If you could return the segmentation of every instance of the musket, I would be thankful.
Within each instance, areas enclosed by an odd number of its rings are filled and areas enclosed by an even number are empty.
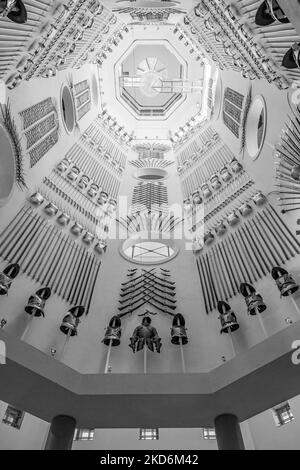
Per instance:
[[[157,287],[157,283],[154,281],[149,281],[147,280],[146,282],[141,285],[142,286],[138,288],[138,290],[142,289],[144,287],[149,286],[151,287],[155,285],[156,289],[160,292],[172,297],[176,296],[176,293],[174,292],[168,292],[164,290]],[[127,293],[122,293],[121,292],[120,297],[124,297],[129,295],[130,294],[135,292],[136,290],[137,289],[133,289],[133,290],[125,292]]]

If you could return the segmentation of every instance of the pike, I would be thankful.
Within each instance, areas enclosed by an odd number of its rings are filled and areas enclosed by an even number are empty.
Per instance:
[[[85,282],[83,286],[80,298],[78,296],[78,301],[76,298],[76,304],[81,305],[84,299],[84,297],[88,284],[92,271],[95,260],[94,256],[91,254],[90,253],[89,260],[89,264],[86,275],[85,280]]]
[[[147,271],[143,269],[142,270],[145,274],[145,275],[149,274],[150,276],[154,276],[159,279],[162,280],[161,278],[156,275],[157,274],[150,272],[152,271]],[[162,279],[165,280],[163,281],[172,285],[176,284],[175,283],[175,282],[170,281],[166,279]],[[170,274],[164,273],[161,274],[165,276],[167,277],[170,277]]]
[[[59,234],[59,240],[57,246],[55,247],[55,251],[51,252],[51,260],[49,266],[50,267],[46,270],[44,275],[41,281],[42,284],[47,285],[53,272],[55,268],[55,263],[59,256],[62,244],[63,244],[64,239],[62,234]]]
[[[152,278],[150,276],[146,277],[137,283],[127,287],[128,288],[121,288],[122,293],[123,292],[126,292],[129,288],[131,289],[135,288],[139,285],[145,282],[147,282],[148,279],[152,280],[157,284],[162,287],[171,290],[175,290],[176,288],[177,287],[173,286],[166,285],[162,283],[157,280],[159,278]],[[161,280],[162,282],[164,281],[162,280]]]
[[[242,272],[240,269],[240,267],[237,261],[236,253],[232,250],[232,246],[229,242],[229,239],[228,241],[227,250],[230,257],[231,258],[234,270],[234,271],[237,275],[237,281],[235,277],[235,280],[237,288],[244,279],[243,278]],[[227,243],[226,240],[224,240],[223,244]]]
[[[203,285],[201,273],[200,272],[199,261],[197,258],[196,263],[199,275],[200,282],[203,296],[205,308],[206,314],[210,313],[209,312],[206,296],[205,290],[204,289],[204,285]]]
[[[30,210],[27,208],[25,209],[24,205],[13,218],[6,227],[1,233],[0,236],[0,241],[8,232],[10,233],[16,226],[22,222],[22,220],[26,215],[26,213]]]
[[[41,230],[43,226],[43,222],[38,218],[35,218],[35,223],[33,227],[32,228],[32,237],[27,237],[26,241],[22,246],[22,250],[17,256],[15,261],[17,264],[21,264],[23,262],[22,259],[24,255],[26,256],[27,251],[29,246],[29,252],[32,247],[37,239]]]
[[[220,248],[218,244],[216,247],[216,257],[217,259],[222,272],[223,277],[226,287],[227,293],[228,293],[227,297],[229,298],[233,296],[234,295],[231,289],[231,286],[229,282],[229,277],[228,272],[225,264],[223,268],[223,265],[224,261],[222,261],[220,254]],[[226,268],[226,272],[225,270]]]
[[[75,242],[76,243],[74,256],[71,262],[68,275],[66,281],[63,293],[62,294],[63,299],[67,299],[68,296],[72,288],[73,284],[73,279],[76,272],[75,269],[80,259],[80,253],[81,247]]]
[[[143,274],[134,279],[132,279],[129,281],[121,284],[123,285],[124,285],[124,286],[129,284],[139,279],[144,277],[145,275]],[[157,268],[153,268],[149,271],[146,272],[150,273],[156,269]]]
[[[44,228],[46,233],[42,236],[42,240],[38,247],[34,252],[27,264],[24,268],[24,271],[31,277],[32,265],[34,262],[34,260],[38,258],[40,254],[43,250],[45,246],[46,246],[51,234],[51,230],[47,227],[47,223]]]
[[[151,286],[149,287],[144,287],[142,291],[142,289],[134,295],[128,298],[123,300],[119,300],[119,303],[122,304],[134,299],[138,296],[140,296],[143,292],[148,291],[152,292],[151,293],[155,292],[155,295],[165,300],[174,304],[176,303],[176,300],[171,299],[167,298],[166,297],[156,293],[156,289],[155,286]]]
[[[141,288],[140,286],[137,290],[143,289],[142,288],[145,286],[151,286],[151,287],[155,285],[156,289],[160,292],[172,297],[176,296],[176,293],[174,292],[169,292],[158,287],[157,288],[157,283],[154,281],[149,280],[151,281],[146,280],[143,284],[141,282]],[[121,298],[122,297],[125,297],[136,291],[134,288],[133,290],[125,292],[126,293],[120,293]]]
[[[54,241],[56,240],[57,236],[57,229],[53,226],[52,226],[50,243],[47,247],[47,252],[39,265],[37,264],[35,268],[35,270],[32,275],[32,277],[38,281],[41,274],[43,270],[44,266],[46,266],[49,259],[51,255],[51,250],[53,242]]]
[[[203,261],[203,265],[205,270],[207,274],[208,283],[209,287],[209,291],[211,296],[212,304],[213,309],[215,309],[217,304],[218,299],[213,281],[210,270],[209,263],[207,262],[206,255],[205,255],[202,257]]]
[[[88,297],[86,298],[86,302],[88,298],[88,302],[86,312],[86,316],[89,312],[89,311],[93,294],[95,287],[96,282],[98,277],[98,275],[100,268],[101,264],[100,262],[96,262],[95,268],[93,272],[93,277],[92,275],[91,281],[90,288],[88,292]]]
[[[244,227],[241,227],[241,231],[246,239],[248,244],[249,250],[251,249],[251,251],[254,257],[255,261],[255,263],[254,264],[257,270],[259,277],[260,278],[267,274],[265,272],[265,271],[258,257],[256,252],[253,248],[253,244],[251,243],[251,239],[248,238],[248,235],[246,231],[244,231]],[[257,266],[260,268],[260,272],[258,271]],[[246,247],[246,244],[245,245]]]
[[[83,282],[85,278],[86,270],[88,265],[89,259],[89,253],[86,251],[84,255],[84,258],[82,266],[81,266],[78,278],[77,283],[75,287],[74,294],[75,298],[73,303],[76,304],[76,300],[78,299],[80,294],[80,290],[82,287]]]
[[[154,295],[147,294],[146,291],[144,291],[138,296],[140,297],[141,295],[144,296],[144,303],[146,303],[147,299],[153,300],[157,302],[158,304],[165,305],[169,308],[173,309],[177,308],[174,305],[170,306],[157,300],[156,300]],[[124,306],[118,307],[118,311],[122,311],[136,304],[141,301],[141,298],[138,298],[138,299]]]
[[[255,227],[256,230],[260,236],[260,237],[263,241],[265,245],[267,250],[268,250],[274,261],[276,266],[280,265],[282,261],[278,259],[274,253],[275,252],[278,256],[278,253],[276,248],[274,245],[273,241],[269,239],[268,242],[266,240],[264,235],[261,231],[259,226],[257,222],[253,218],[253,223]],[[269,262],[272,264],[274,263],[268,258]],[[271,246],[273,250],[270,249],[270,244]]]
[[[293,252],[286,242],[286,240],[283,240],[282,235],[279,233],[277,228],[275,228],[266,211],[263,211],[263,212],[265,219],[263,219],[266,226],[266,221],[268,221],[268,226],[270,231],[274,237],[281,248],[287,260],[290,260],[292,256],[293,257],[294,257],[294,253]],[[285,249],[285,247],[288,251],[289,253],[288,255]]]
[[[224,249],[225,247],[224,254],[226,260],[229,264],[230,269],[236,291],[237,294],[239,291],[239,287],[240,281],[239,277],[234,260],[234,255],[232,254],[231,253],[228,245],[226,239],[224,239],[223,243]]]
[[[238,237],[238,233],[236,233],[236,237],[237,239],[236,241],[233,235],[231,235],[231,240],[236,249],[237,252],[242,264],[246,274],[245,280],[246,278],[251,284],[253,283],[252,276],[253,274],[254,279],[257,280],[255,274],[252,270],[252,266],[250,266],[250,268],[252,274],[251,276],[249,270],[248,272],[247,262],[246,264],[243,260],[243,257],[240,250],[238,241],[239,241]],[[244,253],[244,258],[250,260],[247,258],[247,254],[244,250],[242,246],[241,249]],[[250,265],[251,265],[251,259],[250,261]]]
[[[59,251],[55,260],[53,260],[53,267],[46,282],[46,284],[52,287],[54,282],[55,282],[55,278],[58,270],[60,269],[62,262],[62,255],[68,243],[68,237],[64,237],[61,242]]]
[[[271,269],[273,264],[270,260],[264,247],[256,233],[256,240],[254,236],[252,238],[252,232],[250,222],[248,222],[247,226],[245,223],[245,228],[248,232],[251,239],[259,255],[262,259],[266,269],[266,275]],[[268,260],[269,264],[268,266],[267,262]]]
[[[213,255],[211,252],[210,257],[210,262],[209,259],[209,255],[207,255],[208,261],[210,263],[213,276],[212,278],[216,281],[216,297],[217,303],[220,299],[224,298],[220,284],[220,280],[218,274],[219,273],[216,273],[214,264]]]
[[[221,267],[222,275],[220,275],[220,266],[218,266],[217,256],[216,255],[215,251],[215,247],[212,247],[212,254],[216,272],[219,277],[220,282],[221,286],[222,294],[221,299],[226,300],[227,300],[228,296],[226,292],[226,287],[223,281],[224,276],[222,268]]]
[[[299,242],[294,236],[289,228],[285,223],[279,216],[275,210],[272,205],[269,205],[269,207],[272,211],[273,213],[285,228],[286,230],[289,234],[295,243],[297,244],[298,248],[299,249],[295,249],[297,254],[300,254],[299,247],[300,249],[300,244]],[[290,241],[291,245],[293,244]],[[271,216],[271,211],[270,214]],[[280,228],[280,225],[279,226]]]
[[[25,219],[21,226],[20,225],[15,234],[13,230],[10,232],[10,236],[7,241],[6,239],[6,243],[5,245],[1,247],[0,255],[4,257],[5,259],[5,253],[8,247],[10,252],[12,248],[9,248],[9,247],[14,240],[13,248],[17,244],[22,237],[27,228],[30,226],[32,220],[32,216],[30,211],[25,217],[24,213]],[[15,228],[19,225],[17,224],[16,224],[14,228]],[[22,221],[24,217],[23,216],[20,222],[22,222]],[[16,241],[16,237],[18,236],[19,234],[19,236]],[[26,223],[25,228],[24,227],[24,223],[25,225]]]
[[[76,271],[74,268],[75,275],[72,282],[70,291],[69,292],[67,298],[67,302],[71,302],[72,303],[74,295],[76,291],[77,290],[75,290],[78,284],[78,280],[79,280],[81,275],[81,271],[85,258],[86,253],[84,248],[82,248],[82,252],[79,261],[76,266]]]

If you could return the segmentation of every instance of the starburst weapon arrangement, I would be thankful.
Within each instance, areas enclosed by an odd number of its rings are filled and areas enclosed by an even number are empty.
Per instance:
[[[129,346],[134,353],[143,350],[144,352],[144,373],[147,373],[147,350],[160,353],[162,345],[162,341],[158,334],[157,330],[151,324],[151,320],[150,315],[155,316],[159,313],[163,313],[172,317],[171,340],[172,344],[179,345],[181,353],[182,369],[185,373],[185,364],[183,352],[183,345],[187,344],[188,340],[184,316],[179,313],[175,313],[177,308],[176,292],[176,287],[175,282],[171,280],[171,276],[170,271],[162,268],[157,272],[157,268],[153,268],[149,270],[136,268],[128,270],[127,281],[123,283],[121,288],[118,311],[120,312],[111,319],[107,328],[103,342],[108,348],[107,358],[105,368],[105,373],[108,372],[111,349],[114,346],[119,346],[121,341],[121,319],[145,307],[145,312],[138,314],[138,317],[142,317],[142,324],[136,327],[131,337]],[[149,306],[156,311],[149,311]]]

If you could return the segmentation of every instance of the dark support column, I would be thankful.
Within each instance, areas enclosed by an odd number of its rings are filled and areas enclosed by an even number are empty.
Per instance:
[[[231,414],[225,414],[215,417],[215,428],[218,446],[219,450],[245,450],[244,444],[239,423],[237,417]]]
[[[62,415],[58,415],[53,418],[50,428],[45,447],[45,450],[71,450],[72,448],[73,439],[76,426],[76,421],[73,417]]]

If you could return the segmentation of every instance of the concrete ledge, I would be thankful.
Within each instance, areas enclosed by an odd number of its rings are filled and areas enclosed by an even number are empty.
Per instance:
[[[7,364],[0,366],[0,399],[18,407],[48,422],[57,414],[69,414],[75,417],[80,427],[105,428],[171,427],[175,428],[212,427],[215,416],[222,413],[235,413],[242,422],[276,404],[300,394],[300,369],[291,362],[293,341],[300,339],[300,321],[252,348],[237,357],[208,373],[166,374],[81,374],[29,345],[0,331],[0,338],[7,343]]]

